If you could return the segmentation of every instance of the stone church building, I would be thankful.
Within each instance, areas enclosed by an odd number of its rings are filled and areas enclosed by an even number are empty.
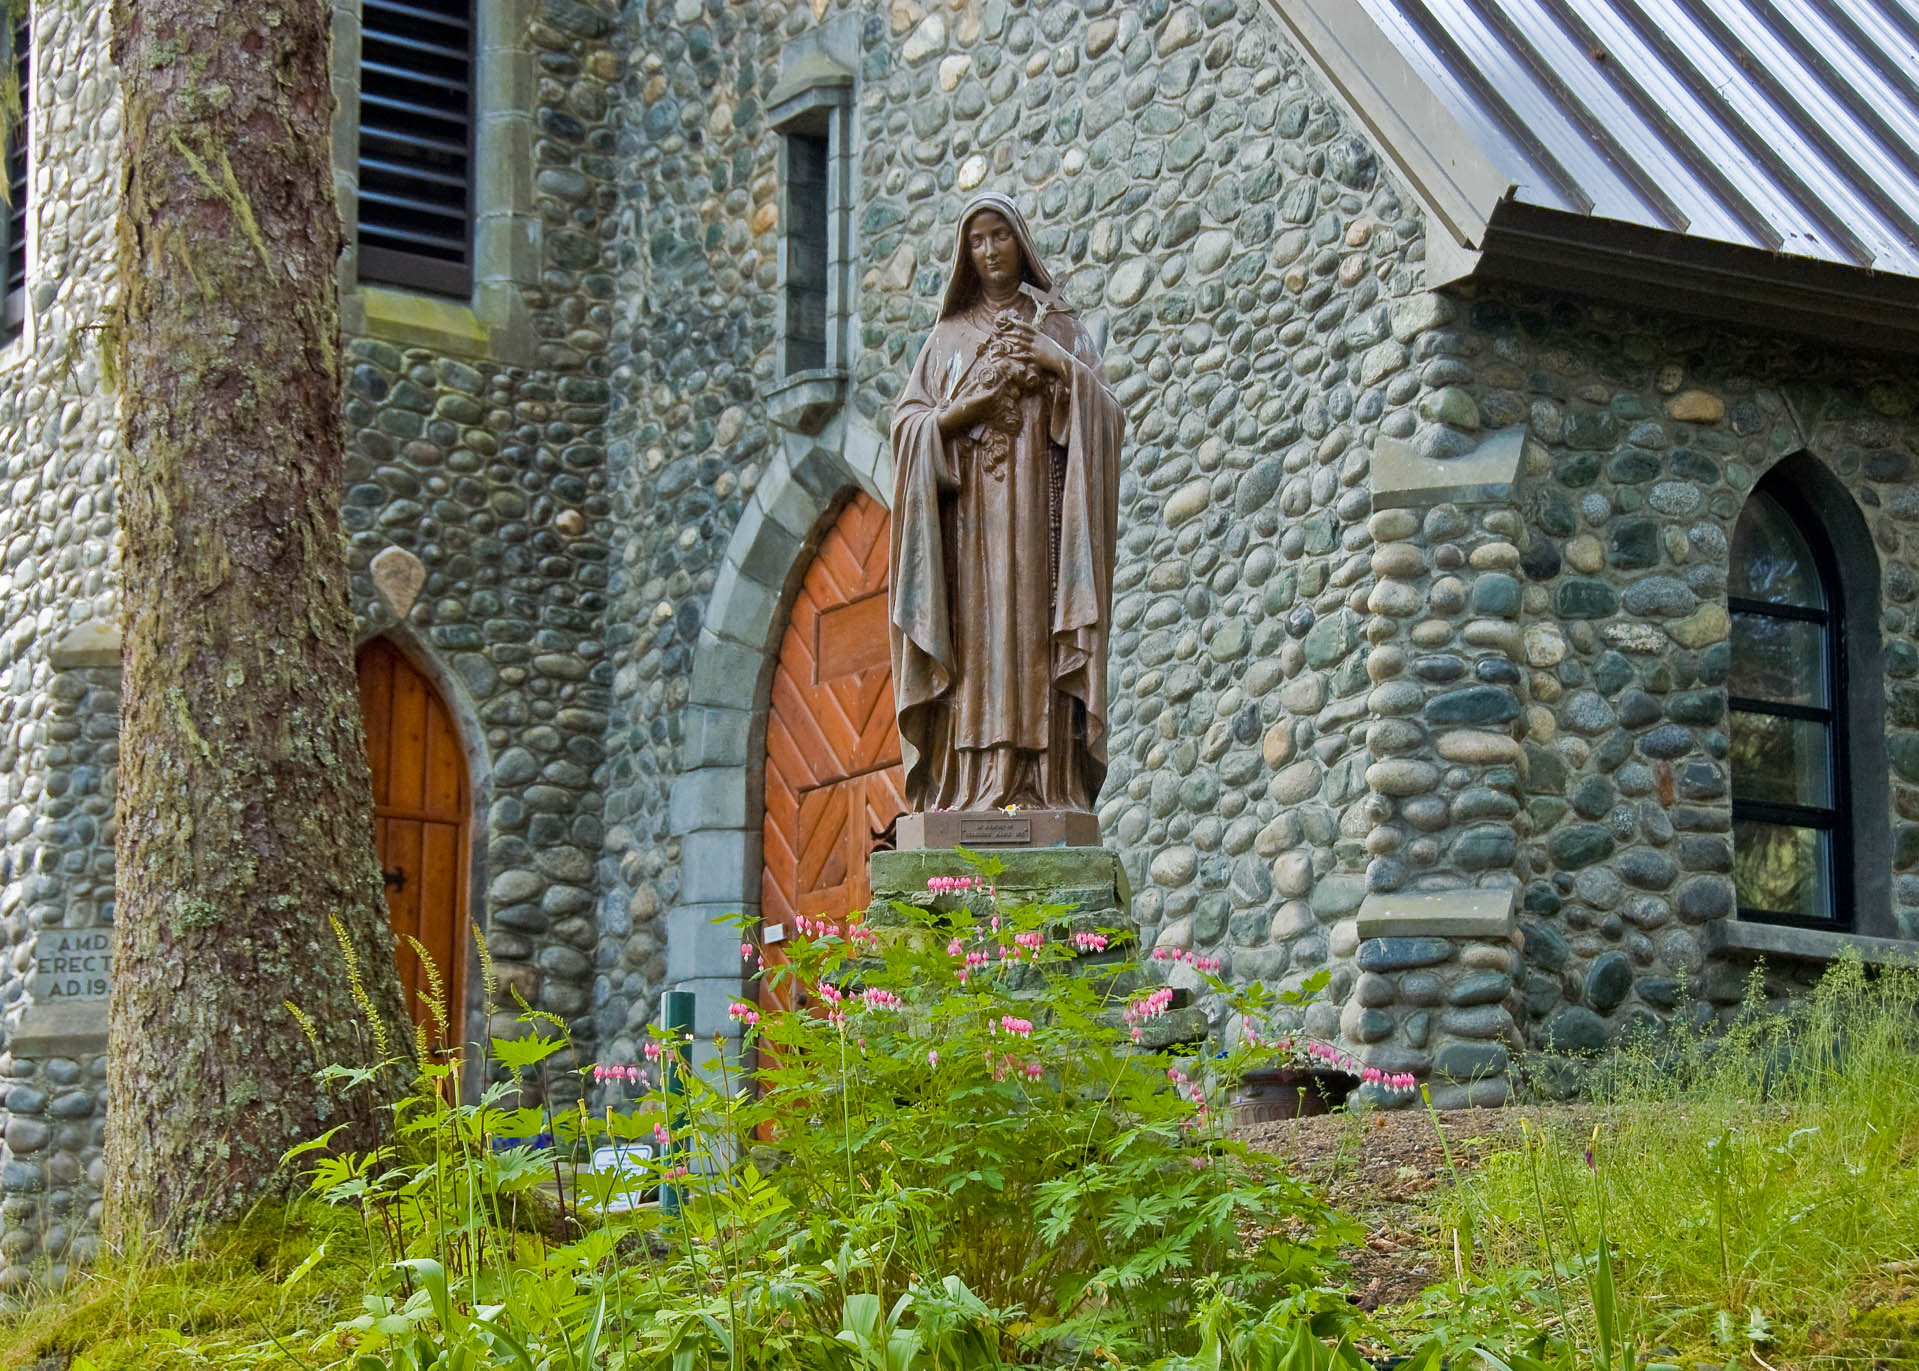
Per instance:
[[[444,958],[470,1039],[489,1028],[463,928],[479,923],[507,980],[604,1060],[630,1060],[665,988],[692,989],[704,1035],[743,986],[732,910],[775,924],[864,903],[867,856],[901,808],[885,630],[891,408],[936,311],[959,204],[982,187],[1016,197],[1126,408],[1107,779],[1098,814],[1145,939],[1219,956],[1231,976],[1283,985],[1331,969],[1308,1027],[1457,1104],[1503,1102],[1523,1047],[1597,1048],[1636,1024],[1734,1004],[1759,957],[1782,995],[1848,948],[1884,961],[1919,940],[1919,33],[1893,0],[1595,0],[336,0],[336,179],[351,246],[342,262],[348,533],[382,864],[395,920]],[[101,6],[40,3],[11,35],[27,116],[8,144],[0,389],[0,816],[3,1284],[85,1252],[98,1188],[118,697],[114,527],[117,405],[98,350],[111,307],[119,116]]]

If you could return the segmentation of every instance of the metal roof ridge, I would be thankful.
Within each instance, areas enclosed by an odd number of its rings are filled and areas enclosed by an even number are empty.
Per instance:
[[[1788,331],[1834,334],[1828,324],[1856,330],[1868,305],[1885,311],[1872,344],[1910,350],[1919,333],[1919,199],[1907,200],[1919,181],[1866,185],[1874,160],[1910,154],[1919,121],[1875,106],[1875,94],[1919,77],[1900,57],[1919,48],[1919,13],[1890,14],[1879,0],[1598,0],[1590,9],[1559,0],[1384,0],[1266,0],[1321,85],[1352,117],[1428,211],[1426,282],[1431,289],[1474,277],[1540,282],[1544,243],[1557,239],[1581,265],[1579,292],[1658,305],[1649,283],[1669,289],[1681,260],[1700,273],[1701,290],[1684,290],[1680,312],[1769,326],[1748,285],[1770,282],[1794,296]],[[1871,44],[1868,70],[1833,78],[1836,53],[1805,54],[1820,30],[1839,32],[1847,45]],[[1660,17],[1677,15],[1686,34],[1712,50],[1687,56]],[[1705,89],[1730,64],[1740,89]],[[1812,127],[1826,111],[1842,121],[1836,128]]]

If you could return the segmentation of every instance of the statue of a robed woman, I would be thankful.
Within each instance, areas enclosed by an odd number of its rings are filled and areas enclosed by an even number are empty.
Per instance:
[[[894,414],[890,628],[895,689],[909,807],[916,812],[1020,808],[1091,812],[1107,769],[1107,667],[1123,410],[1104,378],[1093,337],[1060,299],[1011,198],[986,192],[962,210],[943,307]]]

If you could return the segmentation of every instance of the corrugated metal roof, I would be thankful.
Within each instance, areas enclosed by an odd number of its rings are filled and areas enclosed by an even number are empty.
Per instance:
[[[1919,276],[1919,0],[1356,0],[1514,188],[1521,203],[1845,265]]]

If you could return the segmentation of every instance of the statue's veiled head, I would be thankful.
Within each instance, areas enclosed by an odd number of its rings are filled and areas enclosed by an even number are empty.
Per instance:
[[[983,274],[989,282],[997,274],[993,294],[1006,294],[1023,281],[1049,292],[1054,288],[1053,278],[1040,261],[1029,228],[1011,198],[999,192],[982,192],[967,203],[959,217],[948,283],[941,311],[942,318],[969,307],[981,296]]]

